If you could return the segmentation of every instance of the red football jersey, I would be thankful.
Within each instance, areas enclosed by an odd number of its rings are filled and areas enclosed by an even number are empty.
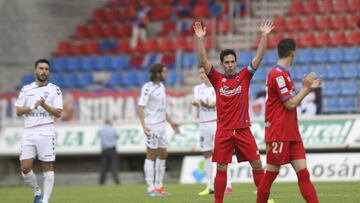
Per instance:
[[[248,98],[250,81],[255,71],[250,65],[232,76],[227,76],[221,73],[212,67],[208,75],[207,75],[214,88],[216,95],[217,122],[218,129],[236,129],[245,128],[250,126],[250,122],[248,110],[249,109]]]
[[[271,70],[268,75],[266,87],[267,89],[267,95],[265,113],[265,142],[276,141],[297,141],[301,140],[301,139],[298,127],[297,113],[296,108],[292,109],[287,109],[283,103],[291,98],[296,95],[295,88],[294,84],[290,76],[289,72],[286,68],[279,65],[275,65]]]

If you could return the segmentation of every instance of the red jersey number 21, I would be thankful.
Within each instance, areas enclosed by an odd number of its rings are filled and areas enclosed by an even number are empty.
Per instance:
[[[283,149],[283,142],[272,142],[272,153],[275,154],[281,154]]]

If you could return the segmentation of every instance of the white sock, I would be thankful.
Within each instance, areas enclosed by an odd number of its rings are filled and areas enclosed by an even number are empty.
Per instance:
[[[144,168],[145,178],[145,182],[146,180],[148,192],[150,192],[154,190],[154,176],[155,172],[154,165],[154,161],[147,159],[145,159]]]
[[[155,168],[156,171],[155,176],[155,188],[162,188],[163,186],[163,181],[165,173],[166,167],[166,160],[162,160],[158,158],[156,159]]]
[[[210,190],[214,190],[213,178],[212,171],[213,166],[212,168],[212,166],[211,157],[207,157],[209,158],[205,158],[205,169],[207,180],[207,186]]]
[[[54,171],[48,171],[43,173],[44,175],[44,183],[43,188],[44,186],[44,192],[42,202],[44,203],[48,203],[48,201],[51,195],[53,189],[54,183]]]
[[[232,188],[231,183],[231,164],[232,163],[228,164],[227,171],[227,184],[226,188]]]
[[[41,195],[41,191],[39,185],[38,185],[36,177],[32,170],[26,174],[22,173],[22,175],[26,184],[31,186],[32,187],[34,191],[34,195]]]

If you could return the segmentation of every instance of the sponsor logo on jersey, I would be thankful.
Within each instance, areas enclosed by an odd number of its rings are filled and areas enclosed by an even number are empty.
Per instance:
[[[282,88],[286,86],[286,84],[283,76],[278,76],[280,77],[276,77],[276,81],[278,85],[279,88]]]
[[[230,96],[240,93],[241,93],[241,89],[242,89],[241,85],[233,89],[229,89],[229,87],[228,86],[224,86],[220,88],[220,93],[221,95]]]
[[[283,88],[280,90],[281,94],[284,94],[288,92],[288,90],[285,86],[285,88]]]

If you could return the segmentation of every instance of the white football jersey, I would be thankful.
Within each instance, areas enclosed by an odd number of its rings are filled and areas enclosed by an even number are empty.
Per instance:
[[[139,106],[144,106],[145,116],[144,120],[146,124],[157,124],[165,121],[166,119],[166,94],[165,87],[162,83],[158,84],[154,84],[154,83],[150,81],[143,85],[138,103]]]
[[[46,104],[54,108],[63,109],[62,93],[59,87],[49,82],[46,86],[39,86],[34,82],[24,86],[21,90],[19,95],[15,103],[15,107],[32,107],[36,102],[42,98],[44,98]],[[37,109],[33,109],[29,114],[25,114],[25,128],[30,128],[51,125],[54,123],[54,116],[53,116],[40,106],[38,106]]]
[[[208,86],[204,83],[201,84],[194,87],[194,99],[197,100],[201,100],[207,103],[212,103],[216,102],[216,97],[214,89],[212,86]],[[215,108],[210,108],[200,107],[199,110],[199,117],[200,123],[205,122],[216,121],[217,117]]]

